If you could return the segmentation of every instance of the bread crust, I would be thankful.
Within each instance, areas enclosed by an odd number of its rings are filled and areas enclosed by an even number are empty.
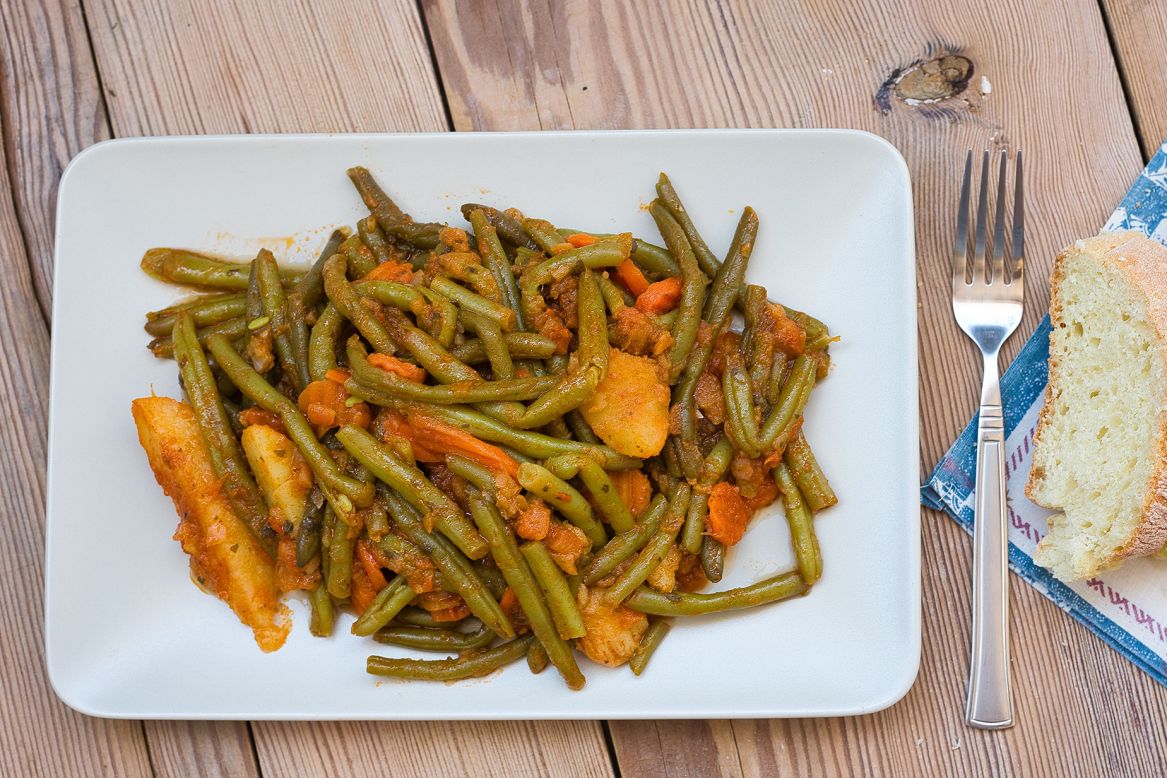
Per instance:
[[[1064,325],[1060,291],[1067,257],[1081,253],[1096,255],[1100,263],[1119,272],[1142,297],[1148,314],[1148,320],[1155,331],[1160,348],[1160,360],[1167,370],[1167,247],[1137,232],[1122,232],[1102,235],[1077,242],[1063,250],[1056,259],[1051,279],[1050,323],[1055,329]],[[1099,569],[1112,566],[1126,558],[1149,555],[1162,547],[1167,540],[1167,386],[1165,388],[1159,420],[1158,457],[1144,502],[1141,516],[1134,532],[1108,559],[1097,560]],[[1041,450],[1043,433],[1049,422],[1054,388],[1060,380],[1061,361],[1051,355],[1044,407],[1040,413],[1034,437],[1035,461],[1025,488],[1025,495],[1035,503],[1053,509],[1061,507],[1042,504],[1040,494],[1045,473],[1043,465],[1037,463],[1037,453]]]

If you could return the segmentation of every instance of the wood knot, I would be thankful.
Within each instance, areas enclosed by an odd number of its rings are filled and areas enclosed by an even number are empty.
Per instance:
[[[966,90],[975,70],[973,62],[967,57],[956,54],[946,54],[927,60],[919,60],[906,67],[894,69],[875,94],[875,103],[882,113],[890,112],[890,98],[891,94],[908,105],[921,105],[932,104],[958,96]]]

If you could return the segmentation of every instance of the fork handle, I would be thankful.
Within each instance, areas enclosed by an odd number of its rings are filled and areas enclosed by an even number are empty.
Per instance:
[[[976,485],[974,513],[973,585],[971,651],[966,721],[969,726],[986,729],[1001,729],[1014,726],[1009,667],[1008,576],[1004,453],[1004,432],[997,362],[997,354],[986,354],[977,436]]]

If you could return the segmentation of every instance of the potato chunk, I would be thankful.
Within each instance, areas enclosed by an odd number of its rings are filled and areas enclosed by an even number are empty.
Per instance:
[[[577,593],[577,597],[586,630],[586,635],[576,641],[577,647],[589,658],[598,663],[614,667],[625,663],[631,658],[648,626],[647,616],[620,605],[611,607],[604,604],[602,599],[607,589],[591,588],[581,585]]]
[[[641,458],[655,456],[663,448],[668,432],[669,388],[658,376],[655,362],[648,358],[631,355],[612,347],[610,351],[608,374],[598,387],[594,396],[580,408],[581,413],[597,435],[607,444],[620,453]]]
[[[291,626],[286,606],[279,604],[274,562],[258,543],[247,526],[233,511],[215,474],[193,410],[184,403],[166,397],[150,397],[133,400],[132,411],[140,441],[159,484],[174,503],[180,518],[174,537],[190,556],[192,574],[202,585],[229,605],[243,623],[252,628],[256,642],[263,651],[274,651],[283,645]]]
[[[289,438],[269,426],[253,425],[244,429],[241,440],[242,447],[260,488],[270,507],[271,515],[268,521],[277,532],[294,537],[305,512],[308,496],[313,484],[312,473],[298,450]]]

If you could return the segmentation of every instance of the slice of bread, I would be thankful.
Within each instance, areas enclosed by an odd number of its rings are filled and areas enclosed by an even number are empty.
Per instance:
[[[1049,380],[1034,442],[1035,448],[1026,495],[1037,504],[1063,512],[1049,518],[1049,534],[1039,543],[1034,560],[1065,581],[1087,579],[1129,557],[1150,555],[1167,542],[1167,248],[1137,232],[1106,234],[1074,243],[1057,257],[1051,281]]]

